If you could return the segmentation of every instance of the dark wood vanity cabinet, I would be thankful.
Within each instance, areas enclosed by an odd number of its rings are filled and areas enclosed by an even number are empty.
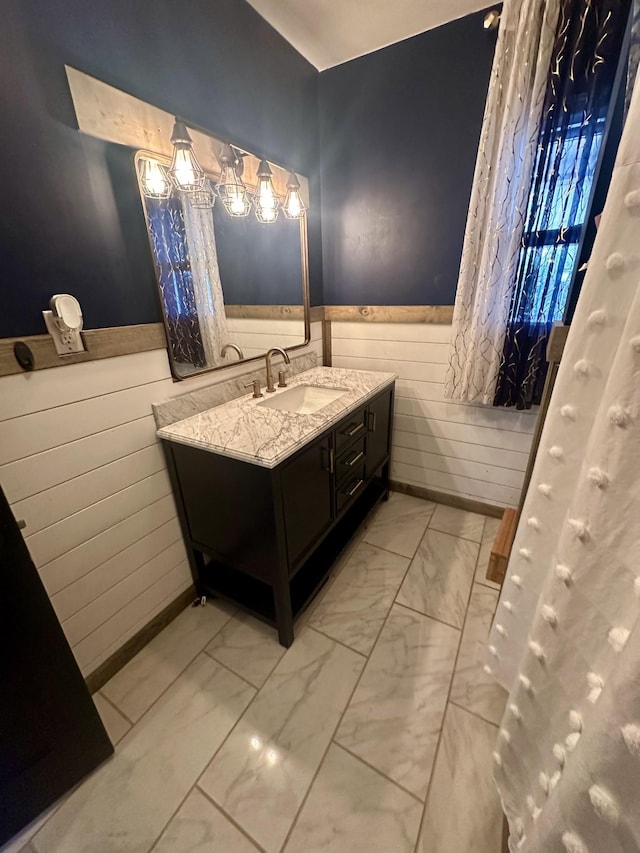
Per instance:
[[[295,567],[311,549],[333,522],[332,481],[331,465],[332,453],[330,435],[324,435],[307,446],[289,462],[284,464],[280,480],[288,563],[290,568]]]
[[[390,386],[272,469],[169,441],[163,443],[197,594],[217,596],[229,600],[278,629],[280,642],[287,647],[293,642],[293,622],[325,582],[334,560],[370,509],[388,493],[393,398],[394,388]]]

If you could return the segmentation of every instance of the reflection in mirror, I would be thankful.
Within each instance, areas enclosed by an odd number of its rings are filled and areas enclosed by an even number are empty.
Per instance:
[[[204,183],[192,192],[180,192],[170,177],[171,162],[162,155],[141,151],[136,156],[137,171],[156,273],[173,373],[179,379],[245,359],[260,357],[273,345],[289,349],[306,344],[309,327],[306,226],[301,196],[302,216],[276,215],[265,220],[258,198],[251,201],[262,219],[253,214],[232,216],[214,191],[221,174],[206,173]],[[250,198],[256,194],[261,171],[272,170],[274,192],[280,204],[287,203],[297,177],[241,151],[244,181]],[[212,148],[219,162],[230,148],[211,138]],[[295,192],[285,214],[299,212]]]

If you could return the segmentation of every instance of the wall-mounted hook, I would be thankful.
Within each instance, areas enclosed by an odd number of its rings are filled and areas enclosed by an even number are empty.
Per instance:
[[[21,368],[26,371],[32,371],[35,367],[35,359],[32,351],[28,345],[22,341],[16,341],[13,346],[13,350],[16,360]]]

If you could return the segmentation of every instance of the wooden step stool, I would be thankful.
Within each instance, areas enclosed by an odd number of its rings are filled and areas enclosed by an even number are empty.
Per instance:
[[[502,518],[498,531],[491,550],[486,576],[490,580],[501,585],[504,580],[509,557],[515,536],[519,515],[518,511],[514,509],[505,509]]]

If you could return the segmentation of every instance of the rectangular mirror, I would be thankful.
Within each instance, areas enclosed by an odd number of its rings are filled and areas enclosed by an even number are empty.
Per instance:
[[[173,376],[178,379],[260,357],[274,345],[290,350],[306,345],[310,338],[306,215],[298,219],[287,218],[282,210],[262,209],[253,196],[265,163],[250,153],[198,131],[194,133],[193,155],[204,165],[199,185],[189,163],[176,164],[164,155],[140,149],[136,155],[136,170],[156,273]],[[248,192],[236,198],[215,189],[222,179],[227,186],[228,173],[225,169],[230,157]],[[273,192],[283,204],[292,175],[275,164],[269,162]],[[308,181],[299,175],[301,201],[308,206]],[[194,183],[189,192],[176,188],[176,180]],[[170,179],[173,167],[177,178]]]

